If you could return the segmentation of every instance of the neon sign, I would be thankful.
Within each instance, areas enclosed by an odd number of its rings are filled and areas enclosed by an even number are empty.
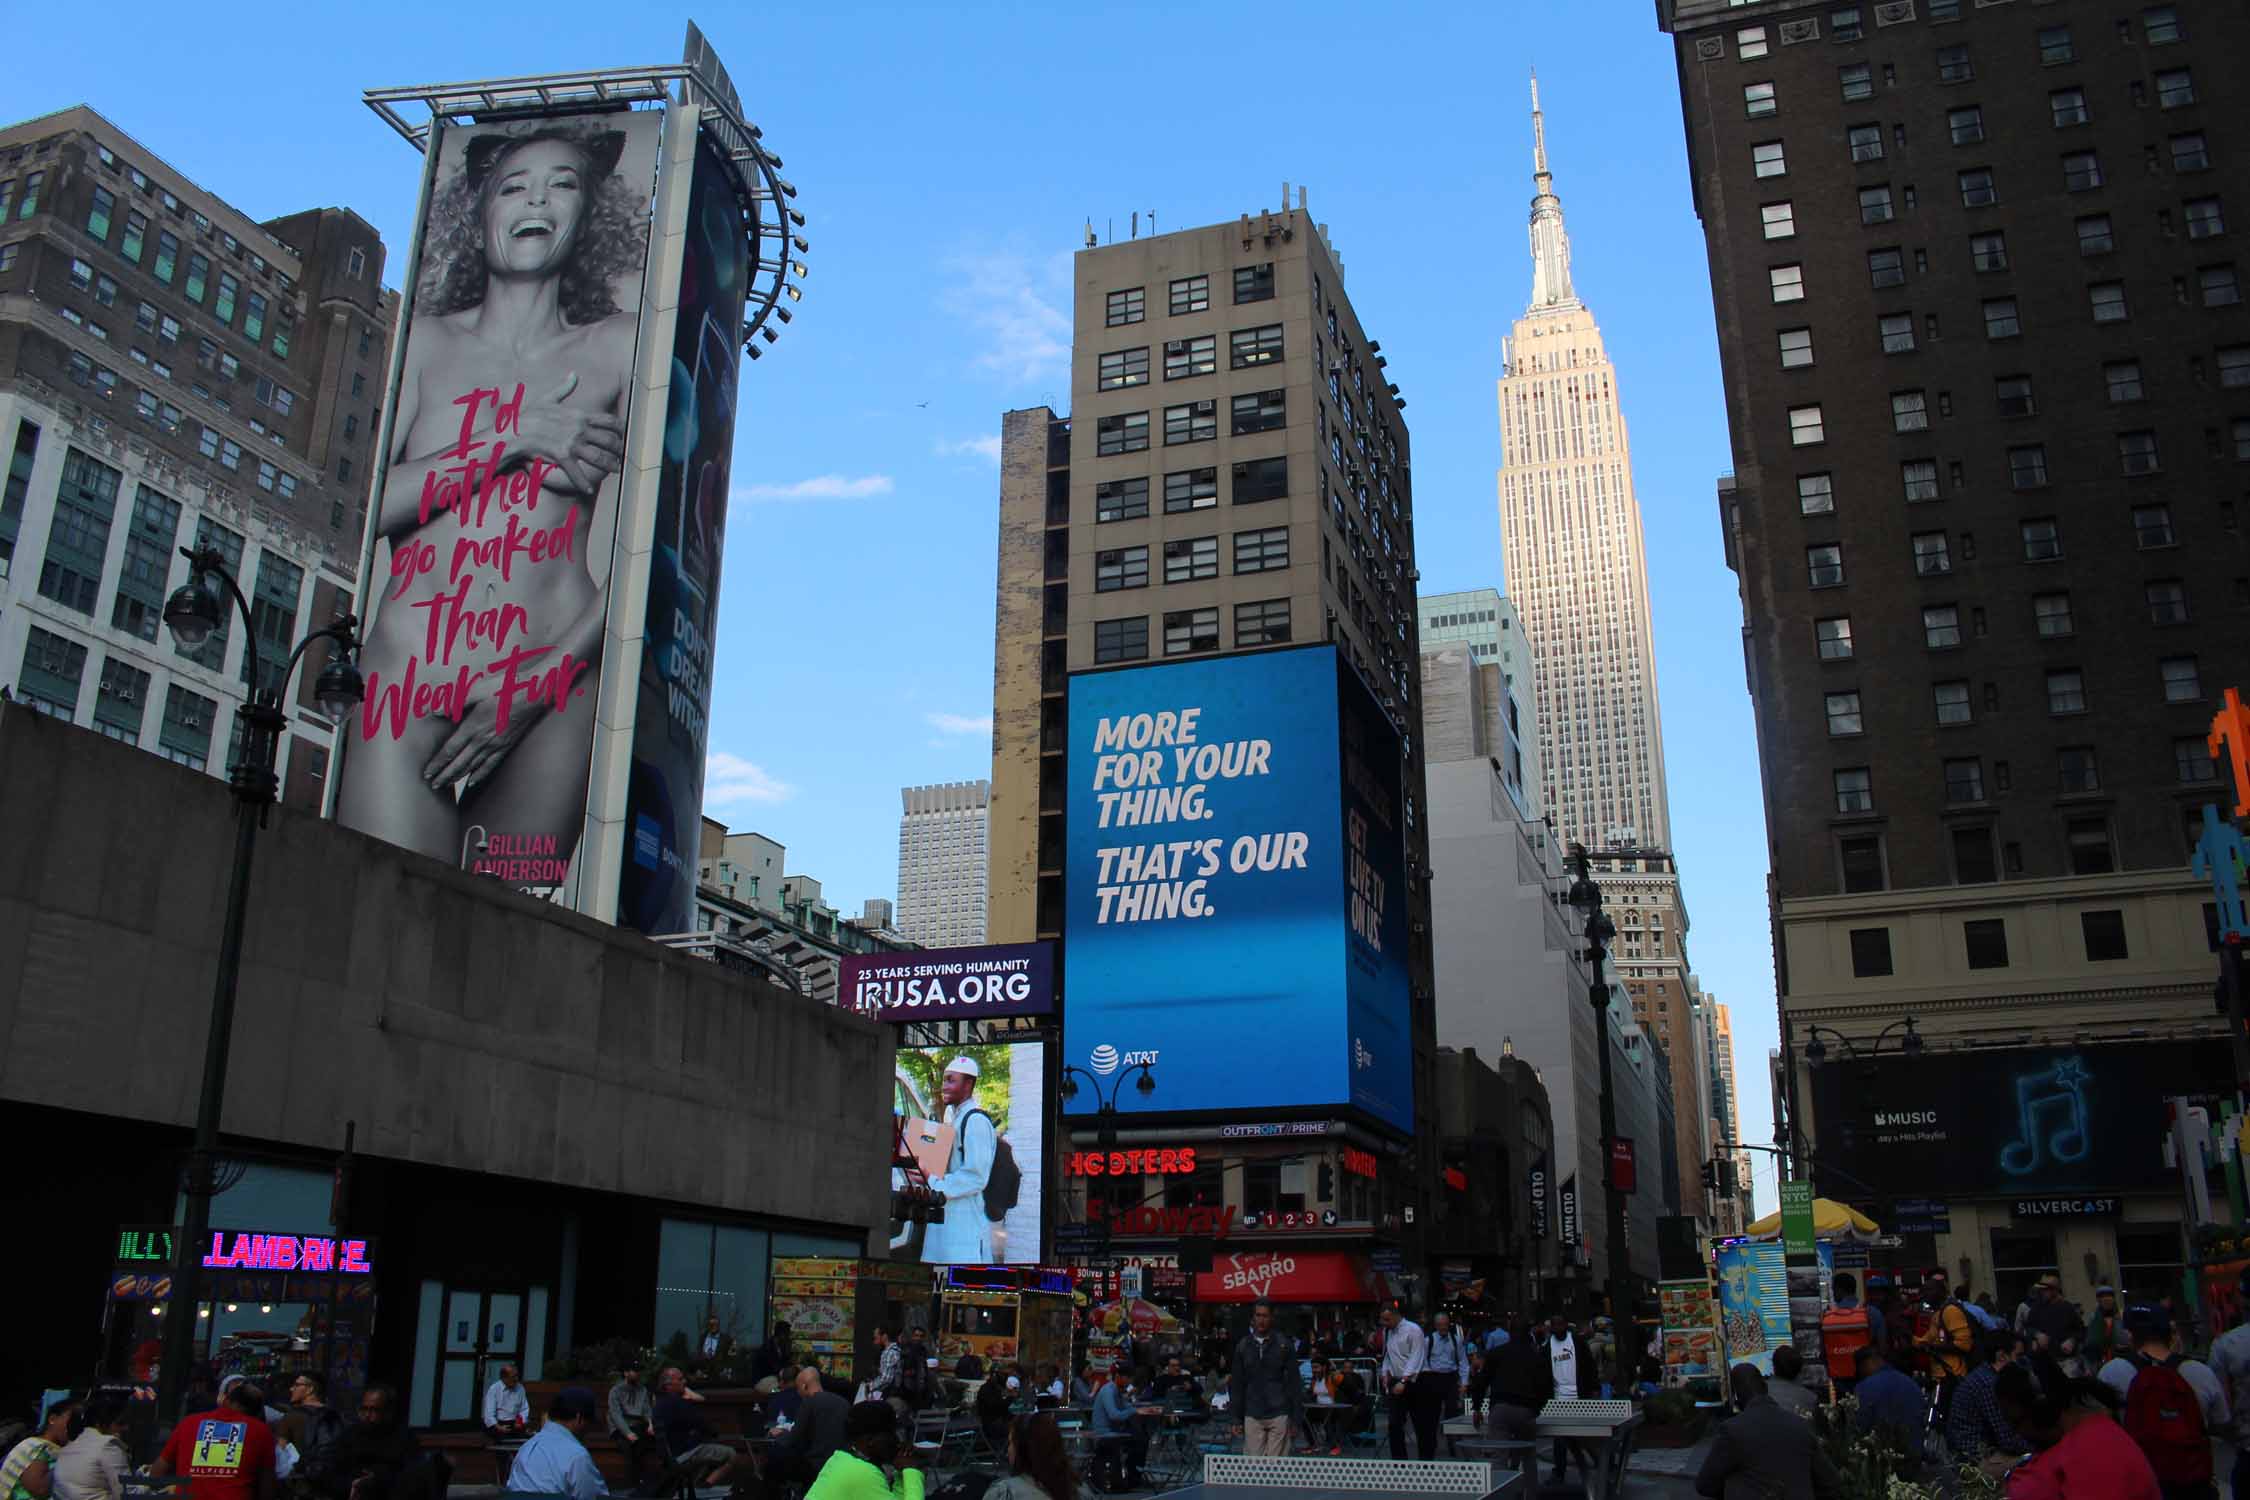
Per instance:
[[[1195,1147],[1182,1147],[1103,1152],[1072,1152],[1067,1160],[1067,1174],[1073,1177],[1088,1177],[1138,1175],[1191,1175],[1197,1171],[1197,1152]]]
[[[1375,1179],[1378,1174],[1378,1163],[1373,1153],[1355,1148],[1345,1147],[1340,1150],[1341,1165],[1347,1171],[1367,1179]]]
[[[371,1276],[374,1270],[367,1258],[367,1241],[358,1239],[216,1231],[212,1233],[210,1249],[201,1257],[203,1267],[213,1269],[325,1272]]]

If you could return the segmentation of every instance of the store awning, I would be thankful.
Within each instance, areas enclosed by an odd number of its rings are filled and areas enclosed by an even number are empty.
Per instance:
[[[1194,1274],[1192,1296],[1198,1303],[1246,1303],[1260,1300],[1299,1304],[1376,1302],[1384,1296],[1384,1285],[1365,1255],[1346,1251],[1272,1249],[1215,1255],[1212,1270]]]

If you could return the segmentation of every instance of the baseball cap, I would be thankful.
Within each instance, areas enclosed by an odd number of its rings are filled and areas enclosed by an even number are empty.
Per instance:
[[[595,1394],[590,1388],[575,1385],[565,1387],[556,1393],[548,1408],[548,1414],[557,1419],[590,1418],[596,1415],[598,1409]]]

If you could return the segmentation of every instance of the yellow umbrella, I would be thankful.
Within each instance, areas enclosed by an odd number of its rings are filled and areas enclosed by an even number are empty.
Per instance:
[[[1849,1206],[1829,1199],[1816,1197],[1812,1204],[1815,1235],[1821,1238],[1875,1236],[1881,1233],[1880,1227],[1872,1220]],[[1781,1216],[1778,1211],[1752,1222],[1744,1233],[1750,1238],[1772,1238],[1780,1232]]]

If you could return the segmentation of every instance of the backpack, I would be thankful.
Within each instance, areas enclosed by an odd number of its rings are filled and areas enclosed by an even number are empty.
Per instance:
[[[998,1222],[1018,1205],[1023,1175],[1007,1139],[998,1133],[994,1123],[996,1144],[994,1158],[982,1196],[987,1221]],[[962,1117],[962,1127],[965,1135],[967,1119],[981,1115],[992,1125],[991,1115],[977,1108]]]
[[[1874,1344],[1873,1322],[1867,1307],[1860,1306],[1852,1308],[1831,1307],[1822,1315],[1821,1324],[1823,1359],[1832,1376],[1850,1378],[1858,1351]]]
[[[2161,1485],[2208,1484],[2215,1470],[2199,1397],[2180,1372],[2183,1357],[2175,1355],[2158,1364],[2135,1355],[2136,1371],[2128,1387],[2123,1425],[2147,1457]]]

